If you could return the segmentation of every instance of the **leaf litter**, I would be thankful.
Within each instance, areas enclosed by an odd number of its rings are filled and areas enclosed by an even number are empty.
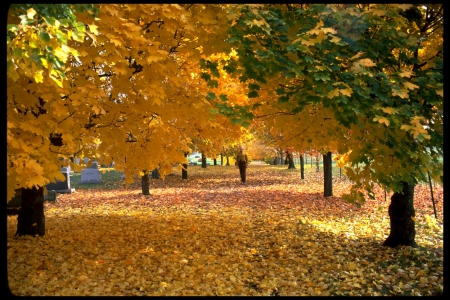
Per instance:
[[[369,200],[360,208],[344,201],[339,197],[349,186],[349,182],[336,175],[333,179],[333,196],[323,198],[323,174],[307,167],[304,181],[300,177],[299,170],[289,170],[284,166],[249,166],[246,185],[240,185],[239,175],[235,167],[209,166],[205,169],[198,167],[189,167],[189,178],[183,181],[179,173],[162,179],[151,179],[150,196],[142,195],[139,179],[132,186],[109,190],[79,190],[72,194],[58,194],[57,202],[45,202],[46,235],[42,237],[14,236],[17,226],[17,216],[7,216],[7,263],[8,285],[12,294],[22,296],[135,296],[230,295],[296,296],[380,296],[399,295],[426,296],[443,294],[443,188],[436,184],[433,191],[439,218],[435,218],[428,184],[418,184],[415,189],[416,229],[416,241],[419,247],[398,247],[393,249],[381,245],[389,234],[389,193],[385,202],[384,190],[376,189],[376,200]]]

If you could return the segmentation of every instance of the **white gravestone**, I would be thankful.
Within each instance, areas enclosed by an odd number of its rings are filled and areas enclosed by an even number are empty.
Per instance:
[[[80,183],[82,184],[87,183],[102,183],[101,175],[100,174],[98,169],[83,169],[81,173],[81,179]]]

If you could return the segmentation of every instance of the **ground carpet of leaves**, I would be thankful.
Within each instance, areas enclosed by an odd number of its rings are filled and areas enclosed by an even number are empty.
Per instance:
[[[238,170],[231,166],[189,167],[189,179],[181,180],[181,173],[161,179],[151,179],[151,196],[142,195],[139,181],[127,188],[108,190],[78,190],[72,194],[58,194],[57,203],[45,202],[46,235],[42,237],[16,236],[17,216],[7,216],[7,263],[8,285],[13,295],[108,295],[176,295],[332,295],[408,295],[423,296],[443,294],[443,188],[437,185],[432,187],[439,219],[435,220],[429,185],[420,184],[415,189],[416,235],[417,248],[406,247],[390,248],[381,245],[389,233],[388,207],[390,199],[385,202],[384,190],[377,190],[377,200],[368,202],[361,208],[341,201],[340,195],[350,186],[346,180],[334,177],[332,197],[323,198],[323,175],[307,167],[306,179],[301,181],[299,169],[289,170],[284,166],[263,166],[249,165],[246,185],[240,185]]]

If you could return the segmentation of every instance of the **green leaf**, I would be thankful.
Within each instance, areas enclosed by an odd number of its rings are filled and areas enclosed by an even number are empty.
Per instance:
[[[41,40],[45,42],[49,42],[50,40],[50,35],[46,32],[41,32],[40,35]]]
[[[249,84],[248,86],[250,90],[260,90],[260,86],[256,84]]]
[[[218,81],[216,80],[210,80],[207,82],[207,86],[211,88],[215,88],[214,87],[218,88]]]
[[[217,98],[215,94],[216,93],[210,92],[208,92],[206,97],[208,101],[209,99],[210,101],[215,99]]]
[[[252,91],[248,93],[248,98],[255,98],[259,96],[258,92],[256,91]]]
[[[209,81],[211,78],[211,77],[208,73],[204,72],[203,71],[200,77],[201,78],[205,80],[205,81]]]

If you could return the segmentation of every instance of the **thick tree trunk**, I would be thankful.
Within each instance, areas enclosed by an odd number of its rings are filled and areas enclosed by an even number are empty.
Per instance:
[[[206,168],[206,155],[202,153],[202,168]]]
[[[295,169],[294,158],[292,153],[288,154],[287,159],[288,157],[288,169]]]
[[[142,190],[142,194],[145,195],[150,195],[149,188],[149,175],[150,174],[146,173],[142,176],[141,180]]]
[[[217,165],[217,161],[215,157],[214,159],[214,165],[216,166]]]
[[[227,157],[226,155],[226,166],[230,166],[229,159],[228,155]]]
[[[332,154],[331,152],[327,152],[327,154],[323,156],[323,160],[324,180],[324,197],[332,196],[333,195],[332,188]]]
[[[388,211],[390,219],[390,234],[383,244],[384,246],[388,246],[393,248],[400,245],[416,247],[417,245],[415,241],[415,223],[413,219],[415,216],[415,211],[413,202],[414,200],[414,191],[415,185],[409,184],[405,182],[402,182],[403,188],[401,193],[397,192],[392,195]]]
[[[301,175],[301,179],[305,179],[304,172],[305,171],[304,166],[304,159],[303,155],[300,155],[300,161]]]
[[[152,172],[151,178],[158,179],[160,179],[160,175],[158,169],[159,168],[155,168]]]
[[[23,235],[28,235],[35,236],[33,235],[45,236],[45,227],[44,204],[44,191],[43,187],[36,188],[34,187],[30,189],[22,188],[21,208],[18,217],[18,222],[16,235],[22,236]]]

